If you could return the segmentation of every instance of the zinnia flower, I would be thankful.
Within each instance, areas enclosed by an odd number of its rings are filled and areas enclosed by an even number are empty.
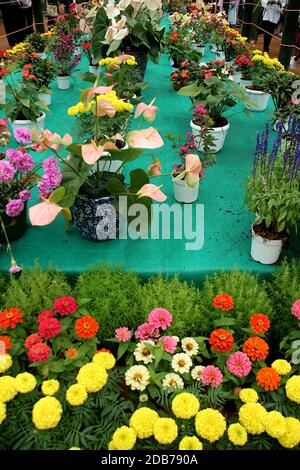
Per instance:
[[[188,373],[193,364],[191,359],[190,356],[184,353],[178,353],[173,356],[171,364],[172,368],[175,372],[179,372],[181,374]]]
[[[54,312],[50,310],[43,310],[38,316],[38,321],[39,323],[50,318],[53,318],[54,316]]]
[[[154,361],[154,356],[151,352],[147,345],[155,346],[155,344],[152,340],[148,340],[137,344],[135,351],[133,353],[137,362],[141,361],[145,364],[148,364]]]
[[[299,299],[297,300],[293,303],[293,304],[291,308],[292,315],[294,315],[299,321],[300,319],[300,299]]]
[[[199,346],[197,342],[192,338],[184,338],[183,340],[182,338],[181,344],[183,351],[190,356],[197,355],[197,354],[199,350]]]
[[[194,380],[201,382],[202,371],[204,368],[204,366],[197,366],[193,368],[191,372],[191,375]]]
[[[151,326],[158,329],[161,328],[162,330],[166,330],[170,325],[172,321],[172,316],[166,309],[162,308],[157,308],[153,310],[152,310],[148,316],[148,321]]]
[[[129,341],[131,337],[131,331],[126,327],[120,327],[122,328],[117,328],[115,331],[115,337],[118,341],[123,342]]]
[[[279,375],[276,371],[276,370],[271,367],[265,367],[261,369],[257,372],[256,379],[257,384],[263,388],[267,391],[273,391],[278,389],[280,385],[281,380]]]
[[[65,355],[67,359],[75,359],[77,357],[78,353],[77,349],[75,348],[69,348],[65,351]]]
[[[211,344],[212,349],[213,349],[219,352],[229,352],[232,348],[234,343],[234,339],[231,333],[224,329],[217,329],[212,332],[209,339],[209,343]]]
[[[222,372],[219,368],[212,365],[210,365],[203,368],[201,374],[201,379],[203,384],[206,385],[210,385],[213,387],[217,387],[221,384],[223,376]]]
[[[163,338],[162,336],[163,347],[164,351],[172,354],[175,352],[177,345],[178,342],[177,337],[173,336],[164,336]]]
[[[56,313],[60,313],[62,315],[74,314],[77,311],[78,307],[77,303],[75,298],[70,296],[62,296],[55,300],[53,307],[53,309]]]
[[[76,320],[75,327],[75,331],[77,335],[81,338],[87,339],[96,336],[97,332],[99,328],[99,323],[92,317],[88,315],[83,317]]]
[[[259,314],[252,315],[250,318],[250,323],[252,330],[256,333],[260,333],[264,334],[269,328],[270,326],[270,322],[269,318],[265,315],[261,313],[257,313]]]
[[[269,352],[269,347],[265,340],[259,337],[255,336],[251,337],[246,340],[243,346],[243,352],[248,355],[249,358],[253,361],[258,361],[265,360]]]
[[[141,365],[136,365],[131,367],[126,371],[125,376],[125,381],[128,386],[133,390],[137,390],[141,391],[145,390],[147,386],[150,382],[150,375],[148,370],[145,366]]]
[[[2,349],[4,349],[4,353],[6,353],[12,346],[12,344],[10,338],[7,336],[1,336],[0,334],[0,354],[1,356],[1,343],[4,347]]]
[[[34,344],[40,343],[42,342],[42,338],[38,333],[34,333],[27,337],[24,343],[24,345],[26,349],[30,349]]]
[[[32,362],[42,362],[47,361],[49,357],[51,354],[51,349],[47,344],[41,343],[36,343],[29,348],[27,355],[28,355],[28,359]]]
[[[162,387],[164,390],[171,391],[184,388],[184,383],[182,379],[178,374],[173,373],[169,373],[167,374],[166,374],[162,382]]]
[[[139,325],[137,329],[134,334],[135,338],[140,340],[143,341],[154,338],[159,338],[160,334],[158,329],[146,322],[146,323]]]
[[[250,372],[252,367],[251,362],[246,354],[242,352],[236,352],[232,354],[231,354],[227,360],[226,364],[229,371],[233,374],[238,377],[243,377],[247,376]]]
[[[8,309],[5,308],[0,314],[0,328],[6,330],[10,328],[14,329],[17,325],[18,324],[23,322],[23,314],[18,308],[14,307]]]
[[[223,311],[229,311],[233,309],[234,307],[233,297],[227,294],[219,294],[215,296],[213,300],[213,305],[214,307],[222,310]]]
[[[49,318],[41,321],[38,328],[38,332],[43,338],[48,339],[55,337],[60,333],[61,333],[62,329],[61,323],[56,319],[54,318]]]

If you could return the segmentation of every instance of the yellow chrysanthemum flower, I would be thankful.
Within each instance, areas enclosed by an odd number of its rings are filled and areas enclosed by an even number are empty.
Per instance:
[[[278,438],[279,443],[284,447],[287,448],[292,448],[300,444],[300,421],[297,419],[293,417],[287,417],[285,419],[287,427],[287,433]]]
[[[178,432],[178,428],[176,422],[171,418],[160,418],[155,421],[153,430],[154,432],[154,437],[159,443],[164,444],[170,444],[177,438]]]
[[[248,388],[244,388],[246,389],[242,389],[239,394],[239,397],[243,403],[247,403],[251,402],[254,403],[258,401],[259,397],[258,398],[258,394],[254,389]]]
[[[255,55],[262,55],[263,54],[261,50],[256,49],[256,51],[255,49],[252,53]]]
[[[75,406],[79,406],[83,404],[86,400],[88,396],[86,389],[83,385],[79,384],[74,384],[69,387],[66,392],[66,400],[70,405]]]
[[[7,402],[11,400],[16,396],[17,392],[17,391],[15,383],[15,378],[10,376],[4,376],[0,377],[0,399],[3,403]]]
[[[113,64],[118,64],[120,63],[117,57],[113,58],[109,57],[102,59],[99,61],[99,65],[101,66]]]
[[[1,401],[0,402],[0,426],[2,423],[6,418],[6,404]]]
[[[286,394],[289,399],[299,404],[300,404],[300,375],[295,375],[293,376],[287,380],[285,387]]]
[[[13,362],[12,358],[10,354],[7,353],[0,356],[0,373],[6,372],[13,364]]]
[[[230,424],[227,431],[229,440],[231,442],[235,445],[238,446],[242,446],[246,444],[247,442],[247,433],[245,429],[242,425],[238,423],[233,423],[235,424]]]
[[[192,450],[203,450],[203,445],[199,439],[195,436],[186,436],[180,441],[179,446],[179,450],[185,450],[183,451]]]
[[[55,428],[58,424],[61,418],[63,412],[61,404],[55,397],[51,397],[47,396],[42,398],[37,402],[35,404],[32,411],[32,420],[37,429],[42,430]]]
[[[172,410],[174,414],[177,418],[185,419],[189,419],[195,416],[199,410],[200,406],[199,401],[196,396],[190,393],[184,392],[174,397],[172,401]]]
[[[21,393],[28,393],[34,390],[36,386],[36,379],[32,374],[25,372],[18,374],[15,378],[15,386],[18,392]]]
[[[78,110],[77,106],[74,105],[74,106],[69,107],[67,111],[67,114],[70,116],[76,116],[78,114]]]
[[[94,363],[98,364],[108,370],[112,369],[115,365],[116,364],[116,360],[112,353],[106,352],[99,352],[94,355],[93,360]]]
[[[141,407],[135,411],[132,415],[130,419],[130,426],[136,431],[138,439],[143,439],[151,437],[153,435],[155,422],[160,418],[157,412],[147,407]]]
[[[283,359],[278,359],[274,361],[273,361],[271,365],[272,368],[280,375],[286,375],[290,373],[292,369],[291,364],[287,361]]]
[[[222,437],[226,430],[226,421],[223,415],[219,411],[209,408],[207,408],[198,412],[195,419],[195,427],[197,434],[201,437],[206,439],[211,442],[215,442]]]
[[[78,447],[72,447],[67,450],[82,450]]]
[[[135,59],[129,59],[124,62],[127,64],[133,66],[133,65],[137,65],[137,63]]]
[[[286,418],[279,412],[274,410],[268,413],[265,424],[265,429],[268,435],[275,438],[278,438],[285,434],[286,434],[287,430]]]
[[[262,434],[265,430],[265,425],[268,414],[266,410],[261,404],[249,402],[243,405],[242,405],[239,411],[239,420],[249,434]]]
[[[131,428],[127,426],[120,426],[114,433],[112,437],[112,443],[116,450],[129,450],[133,449],[134,445],[135,445],[137,436],[135,431]]]
[[[47,396],[52,396],[56,394],[59,389],[60,385],[58,381],[54,379],[50,379],[50,380],[43,381],[41,388],[43,394]]]
[[[114,444],[112,440],[111,440],[108,445],[108,450],[118,450]]]
[[[108,377],[106,370],[101,366],[97,364],[93,363],[88,363],[81,367],[78,373],[77,378],[77,382],[82,385],[86,388],[87,392],[98,392],[106,385]]]

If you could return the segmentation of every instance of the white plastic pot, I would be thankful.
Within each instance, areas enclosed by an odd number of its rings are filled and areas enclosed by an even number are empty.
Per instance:
[[[252,81],[250,80],[246,80],[242,78],[241,77],[239,82],[240,86],[241,86],[245,88],[246,86],[250,86],[252,85]]]
[[[31,130],[32,131],[36,129],[39,135],[41,133],[41,129],[45,129],[45,122],[46,114],[42,112],[42,116],[38,117],[36,122],[28,120],[16,120],[11,123],[13,131],[13,133],[16,129],[21,128],[27,128]]]
[[[196,44],[193,46],[194,50],[195,50],[201,54],[203,56],[205,52],[205,46],[196,45]]]
[[[216,153],[220,151],[223,147],[224,143],[228,130],[230,126],[229,121],[225,126],[219,127],[214,127],[208,130],[208,133],[213,136],[214,140],[213,145],[206,153]],[[198,151],[204,152],[204,147],[201,136],[201,127],[194,124],[192,120],[190,122],[190,126],[192,129],[192,133],[196,136],[195,140],[197,147]]]
[[[57,79],[57,84],[59,89],[61,90],[65,90],[70,88],[70,75],[66,76],[58,76]]]
[[[246,85],[245,89],[246,93],[248,96],[248,98],[252,100],[256,105],[255,107],[248,104],[245,105],[247,109],[252,111],[261,112],[265,111],[268,105],[270,97],[270,94],[266,92],[258,90],[253,90],[249,88],[248,89]]]
[[[251,256],[254,260],[259,262],[263,264],[272,264],[276,263],[279,258],[282,248],[283,244],[283,240],[271,240],[263,238],[255,233],[252,226],[252,235],[251,252]]]
[[[233,80],[236,82],[234,83],[241,84],[241,80],[242,74],[241,72],[235,72],[232,74]]]
[[[99,66],[95,65],[89,65],[89,72],[94,74],[97,75],[98,75],[99,71],[100,67],[99,69]]]
[[[193,188],[188,187],[184,181],[185,180],[175,180],[173,176],[172,175],[172,179],[174,187],[174,196],[176,201],[184,203],[191,203],[195,202],[198,198],[199,188],[199,184],[197,187]]]
[[[216,50],[215,55],[216,55],[216,59],[221,61],[225,61],[225,53],[224,51]]]
[[[42,59],[46,59],[47,58],[47,54],[44,52],[40,53],[38,53],[38,57]]]
[[[44,102],[47,106],[51,105],[52,100],[51,95],[50,93],[38,93],[38,96],[40,100],[44,101]]]

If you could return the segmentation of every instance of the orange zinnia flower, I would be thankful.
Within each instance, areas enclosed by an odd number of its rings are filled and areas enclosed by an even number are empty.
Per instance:
[[[106,352],[112,354],[112,353],[109,349],[103,348],[102,349],[95,351],[94,355],[95,355],[102,352]]]
[[[0,336],[0,355],[1,353],[1,342],[4,343],[5,349],[4,353],[5,352],[7,352],[12,346],[12,344],[10,338],[7,336]]]
[[[260,369],[256,376],[256,383],[267,391],[273,391],[278,389],[280,385],[281,380],[279,375],[276,371],[276,370],[271,367],[265,367],[261,369]]]
[[[268,330],[270,326],[270,322],[269,318],[265,315],[261,313],[257,313],[259,314],[252,315],[250,318],[250,323],[252,330],[256,333],[264,333]]]
[[[228,311],[233,309],[234,305],[233,299],[232,296],[229,295],[225,293],[226,294],[219,294],[214,297],[213,302],[213,306],[222,310],[223,311]]]
[[[74,359],[76,358],[78,353],[77,354],[77,349],[75,348],[69,348],[65,351],[65,355],[67,359]]]
[[[18,323],[22,323],[23,314],[18,308],[14,307],[13,308],[7,309],[5,308],[0,314],[0,328],[2,328],[5,330],[9,328],[10,328],[14,329]]]
[[[75,327],[75,331],[79,337],[87,339],[95,336],[99,328],[99,325],[97,321],[92,317],[88,315],[83,317],[76,320]]]
[[[246,340],[243,346],[243,352],[248,355],[248,356],[252,361],[256,361],[265,360],[269,352],[269,346],[266,342],[266,341],[259,337],[255,336],[251,337]]]
[[[231,333],[224,329],[217,329],[212,332],[209,339],[209,343],[211,344],[212,349],[213,349],[219,352],[229,352],[232,348],[234,343],[234,339]]]

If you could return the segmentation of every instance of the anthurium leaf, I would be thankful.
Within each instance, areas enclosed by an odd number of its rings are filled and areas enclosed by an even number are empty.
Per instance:
[[[187,86],[181,88],[178,92],[179,95],[186,96],[196,97],[199,93],[199,89],[196,82],[193,83]]]
[[[149,183],[149,178],[147,174],[144,170],[140,169],[135,169],[130,172],[130,192],[135,193],[144,185]]]
[[[109,20],[103,7],[98,10],[93,26],[92,41],[92,48],[93,56],[95,60],[99,60],[103,57],[106,57],[107,53],[108,46],[103,44],[103,40],[105,39],[105,35],[109,24]]]
[[[59,203],[62,198],[64,197],[65,193],[65,188],[61,186],[54,190],[49,198],[50,202],[55,203]]]

